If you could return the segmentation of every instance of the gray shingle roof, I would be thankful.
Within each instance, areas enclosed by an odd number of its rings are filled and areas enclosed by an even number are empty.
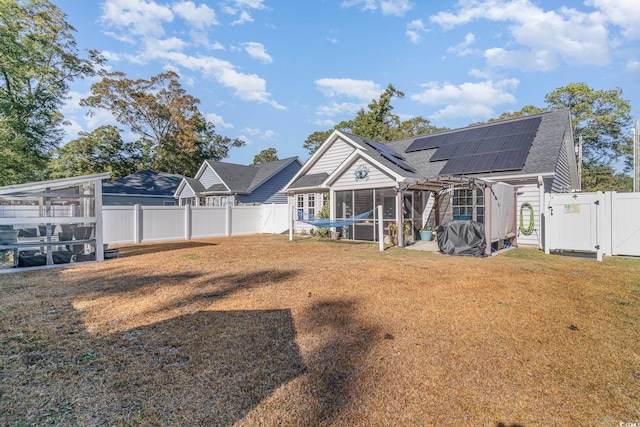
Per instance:
[[[103,194],[118,194],[151,195],[173,197],[174,193],[178,187],[183,177],[180,175],[162,172],[146,171],[140,171],[114,181],[104,181],[102,185]]]
[[[289,186],[290,189],[306,188],[310,188],[319,186],[328,178],[329,174],[327,173],[318,173],[316,174],[310,174],[302,176]]]
[[[254,165],[242,165],[222,162],[218,162],[207,160],[207,162],[230,189],[234,193],[249,193],[255,188],[293,161],[297,161],[297,156],[284,159],[278,160],[272,162],[262,163]],[[207,191],[213,191],[210,187]]]
[[[488,173],[472,174],[467,175],[480,175],[484,177],[513,175],[514,173],[521,174],[530,174],[553,173],[556,168],[565,133],[571,131],[570,115],[568,110],[557,110],[536,115],[541,117],[540,124],[523,167],[518,170],[504,171]],[[469,129],[467,127],[440,133],[388,142],[388,146],[404,156],[409,164],[415,167],[416,171],[424,178],[432,178],[437,176],[448,161],[444,160],[431,162],[430,159],[437,149],[435,148],[406,153],[405,150],[417,139],[429,138],[436,135],[461,133]],[[490,123],[478,127],[489,127],[498,123],[513,122],[530,119],[535,116],[526,116],[518,118]]]

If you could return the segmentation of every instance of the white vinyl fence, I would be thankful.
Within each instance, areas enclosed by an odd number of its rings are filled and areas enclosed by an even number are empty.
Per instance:
[[[598,193],[550,194],[545,194],[545,252],[561,251],[593,252],[600,261],[603,255],[617,255],[640,256],[640,193],[596,192]]]
[[[288,206],[272,204],[256,206],[225,206],[221,207],[187,206],[103,206],[103,217],[104,243],[117,244],[166,241],[265,233],[284,233],[288,228]]]

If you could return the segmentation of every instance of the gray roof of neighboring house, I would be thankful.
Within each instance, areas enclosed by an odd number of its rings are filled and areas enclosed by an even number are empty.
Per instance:
[[[301,161],[296,157],[292,157],[270,162],[247,166],[243,165],[206,160],[209,165],[229,188],[232,193],[249,193],[272,176],[292,162],[297,161]],[[214,191],[213,186],[205,191]],[[226,187],[219,191],[227,191]]]
[[[194,192],[199,193],[205,191],[204,187],[200,181],[193,178],[187,177],[184,178],[184,179]]]
[[[143,196],[148,195],[172,197],[184,176],[164,172],[146,171],[140,171],[114,181],[104,181],[102,185],[103,194],[118,194],[139,195]]]

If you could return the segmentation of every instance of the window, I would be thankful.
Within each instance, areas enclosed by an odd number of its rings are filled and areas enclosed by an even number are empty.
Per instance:
[[[175,206],[175,202],[173,201],[163,201],[163,206]]]
[[[479,188],[472,190],[465,188],[461,189],[457,189],[454,191],[452,204],[453,208],[453,220],[473,220],[484,223],[484,191]],[[475,204],[474,201],[474,192],[475,194]],[[474,206],[475,208],[475,216],[474,213]]]
[[[298,196],[297,194],[297,208],[298,220],[300,220],[304,219],[304,196],[303,194],[299,194]]]
[[[315,214],[315,194],[312,193],[307,195],[307,214],[309,218],[314,218]]]

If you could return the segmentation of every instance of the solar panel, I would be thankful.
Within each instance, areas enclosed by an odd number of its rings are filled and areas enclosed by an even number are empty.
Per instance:
[[[500,152],[493,165],[492,170],[493,171],[515,170],[520,169],[524,166],[529,150],[530,149],[523,149],[519,150],[512,150],[504,151]]]
[[[385,158],[396,165],[405,170],[411,172],[415,172],[415,169],[405,162],[403,157],[399,154],[389,147],[383,144],[374,141],[368,140],[364,140],[365,143],[376,150],[380,154]]]
[[[446,160],[452,157],[460,157],[455,155],[462,144],[451,144],[449,145],[440,146],[430,159],[432,161]]]
[[[476,152],[477,153],[485,153],[496,152],[500,151],[503,147],[508,137],[502,137],[494,137],[482,140]]]
[[[380,153],[386,156],[393,157],[404,160],[406,159],[401,155],[386,145],[370,140],[365,140],[366,143],[370,146],[375,149]]]
[[[469,162],[471,157],[460,157],[449,159],[440,172],[441,175],[450,174],[460,174],[465,173],[466,166]]]
[[[478,149],[481,145],[481,141],[477,140],[472,141],[468,141],[458,144],[459,148],[455,151],[455,156],[467,156],[471,155],[476,154]]]
[[[496,152],[492,152],[490,153],[485,153],[473,156],[469,158],[469,162],[465,165],[465,169],[461,173],[475,173],[488,172],[492,171],[492,167],[496,159],[500,154]]]

